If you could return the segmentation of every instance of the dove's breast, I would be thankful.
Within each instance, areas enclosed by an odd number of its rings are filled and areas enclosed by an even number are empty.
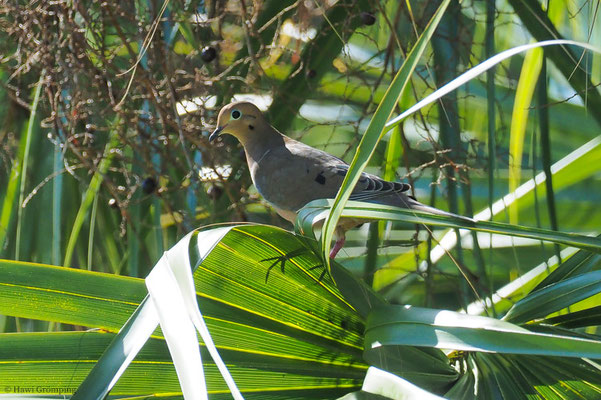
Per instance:
[[[292,153],[283,146],[281,148],[271,149],[256,160],[249,160],[249,168],[253,182],[257,190],[266,201],[270,203],[281,216],[287,220],[294,221],[297,211],[310,201],[323,198],[334,198],[341,183],[341,177],[331,173],[313,158]]]

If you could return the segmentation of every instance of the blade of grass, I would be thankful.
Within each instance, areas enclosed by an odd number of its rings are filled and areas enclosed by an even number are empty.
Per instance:
[[[542,66],[538,84],[538,99],[539,113],[540,139],[542,165],[545,176],[545,181],[547,205],[550,225],[553,230],[558,230],[558,226],[554,192],[553,185],[553,176],[551,170],[552,163],[551,156],[551,147],[549,121],[549,114],[547,88],[547,67],[546,56],[543,54]],[[555,245],[555,252],[558,257],[560,249]]]
[[[25,186],[27,169],[29,158],[29,154],[35,122],[35,119],[41,91],[42,83],[45,74],[43,70],[40,79],[34,91],[34,97],[31,104],[31,114],[25,129],[22,133],[21,138],[18,155],[12,167],[7,187],[0,217],[0,249],[4,248],[6,237],[13,214],[14,210],[15,201],[17,194],[17,185],[19,188],[19,194],[17,206],[17,229],[15,251],[17,261],[19,257],[22,208]]]
[[[114,123],[110,133],[109,140],[104,150],[103,157],[99,164],[98,169],[94,174],[85,193],[81,204],[79,208],[68,240],[63,266],[70,266],[72,257],[79,234],[87,216],[89,210],[100,188],[105,175],[111,163],[114,153],[114,149],[120,144],[120,139],[118,129],[118,124]]]
[[[488,117],[487,134],[488,164],[488,205],[492,215],[492,207],[494,200],[495,181],[496,159],[496,111],[495,104],[496,100],[495,87],[495,68],[494,66],[485,72],[486,74],[487,119]],[[486,22],[485,45],[485,58],[490,59],[495,54],[495,21],[496,1],[488,1],[486,4]],[[489,247],[489,258],[488,262],[489,266],[493,264],[493,246]],[[489,280],[489,292],[493,293],[492,280]],[[491,312],[495,313],[494,306]],[[492,241],[492,234],[489,239]]]
[[[92,270],[94,242],[95,226],[97,215],[98,196],[95,196],[92,206],[91,218],[90,225],[90,229],[88,237],[88,242],[87,251],[88,249],[86,267],[88,270]]]
[[[37,84],[34,93],[34,98],[31,105],[31,112],[25,138],[26,142],[22,161],[22,165],[19,194],[19,198],[17,206],[17,223],[16,232],[15,255],[15,260],[19,260],[20,256],[20,246],[22,221],[24,209],[22,206],[25,195],[25,190],[27,179],[27,173],[29,162],[30,149],[35,125],[36,125],[36,117],[41,91],[43,81],[45,77],[45,71],[43,70],[40,75],[40,79]]]
[[[365,260],[364,275],[365,282],[371,287],[373,283],[374,275],[375,271],[379,245],[385,231],[388,222],[381,221],[377,223],[370,224],[367,245],[367,252]],[[402,144],[400,127],[398,126],[390,130],[390,135],[386,150],[383,179],[390,181],[396,180],[397,169],[400,165],[402,154],[403,145]],[[400,104],[407,100],[409,91],[408,92],[409,84],[402,93]]]
[[[520,184],[521,174],[522,157],[529,110],[534,92],[542,66],[543,52],[541,48],[534,48],[527,53],[523,63],[516,92],[511,122],[510,133],[510,148],[509,191],[514,192]],[[516,225],[518,221],[518,205],[516,200],[509,208],[509,222]]]
[[[61,227],[62,221],[62,206],[61,208],[63,197],[63,174],[60,172],[63,168],[63,153],[60,146],[56,145],[54,149],[53,172],[56,175],[53,181],[52,186],[53,193],[52,194],[52,253],[51,260],[54,265],[61,265],[61,245],[62,231]]]

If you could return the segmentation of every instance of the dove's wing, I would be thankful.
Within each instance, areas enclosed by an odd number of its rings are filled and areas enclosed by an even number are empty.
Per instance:
[[[284,216],[283,212],[294,213],[284,218],[293,219],[297,211],[312,200],[335,197],[350,167],[344,161],[327,153],[291,139],[286,138],[284,145],[266,149],[259,159],[250,162],[253,181],[260,194],[269,202]],[[363,173],[360,178],[351,196],[351,200],[356,200],[393,205],[404,207],[411,207],[413,203],[420,204],[408,195],[409,185],[404,183],[386,181],[372,174]]]

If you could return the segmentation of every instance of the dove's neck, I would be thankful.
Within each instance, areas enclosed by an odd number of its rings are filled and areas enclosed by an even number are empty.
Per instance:
[[[249,166],[253,163],[258,163],[267,153],[273,149],[285,145],[285,139],[283,135],[275,129],[269,125],[264,128],[257,127],[256,134],[250,137],[239,138],[245,150]]]

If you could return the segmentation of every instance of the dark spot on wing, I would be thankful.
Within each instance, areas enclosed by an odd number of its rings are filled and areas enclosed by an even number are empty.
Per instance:
[[[326,179],[324,175],[323,176],[323,171],[316,176],[315,181],[320,184],[323,185],[325,185]]]

